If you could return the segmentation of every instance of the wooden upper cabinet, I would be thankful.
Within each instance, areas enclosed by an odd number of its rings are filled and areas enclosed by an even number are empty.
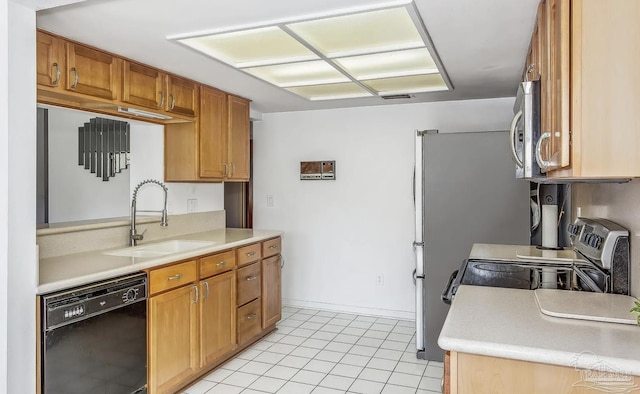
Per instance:
[[[547,41],[548,45],[548,66],[547,85],[551,87],[547,97],[549,105],[547,109],[550,122],[549,128],[541,130],[544,145],[542,151],[542,158],[548,163],[544,167],[548,170],[569,166],[570,162],[570,95],[570,44],[570,21],[571,15],[570,0],[546,0]]]
[[[117,94],[119,73],[118,67],[120,59],[106,53],[70,42],[66,42],[67,75],[66,89],[72,91],[105,99],[114,100],[117,98]]]
[[[200,177],[209,178],[213,178],[221,180],[228,174],[229,168],[227,161],[227,96],[224,92],[208,87],[202,87],[200,101],[199,128],[200,132],[199,135],[200,139],[199,146],[200,160],[199,173]]]
[[[640,112],[638,108],[640,101],[640,51],[630,49],[640,47],[640,1],[622,1],[604,2],[597,0],[570,1],[566,0],[546,0],[549,37],[550,95],[551,133],[549,158],[558,169],[550,172],[549,177],[557,179],[595,179],[640,177]]]
[[[155,110],[163,109],[167,101],[166,82],[166,74],[157,69],[125,60],[122,69],[122,102],[143,106]]]
[[[64,42],[58,38],[37,30],[37,55],[36,59],[37,81],[38,85],[53,87],[64,86],[64,82],[66,74],[66,68],[64,48]]]
[[[192,117],[196,117],[199,101],[198,86],[195,82],[170,74],[167,77],[167,94],[166,111],[178,114]]]
[[[226,179],[236,181],[248,181],[250,176],[250,146],[249,101],[239,97],[228,95],[228,136],[229,140],[228,145],[228,160],[230,167],[229,175]]]

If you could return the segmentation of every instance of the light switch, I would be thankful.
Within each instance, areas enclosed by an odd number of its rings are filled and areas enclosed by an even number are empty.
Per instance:
[[[269,207],[273,207],[274,205],[274,200],[273,195],[267,195],[267,206]]]

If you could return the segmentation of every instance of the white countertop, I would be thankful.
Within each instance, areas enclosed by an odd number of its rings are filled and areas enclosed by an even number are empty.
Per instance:
[[[459,287],[445,322],[438,341],[439,346],[445,350],[580,368],[593,369],[605,362],[613,370],[623,374],[640,376],[640,327],[625,324],[594,322],[546,316],[540,312],[533,291],[526,290],[463,285]]]
[[[216,230],[179,236],[171,239],[206,241],[213,241],[214,245],[159,257],[123,257],[102,254],[105,250],[95,251],[41,259],[39,266],[39,285],[37,289],[37,294],[43,294],[135,272],[176,261],[182,260],[268,239],[282,235],[282,231],[266,230],[238,229],[221,229]],[[165,240],[153,241],[160,242]]]

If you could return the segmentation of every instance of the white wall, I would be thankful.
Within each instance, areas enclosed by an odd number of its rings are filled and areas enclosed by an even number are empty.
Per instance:
[[[8,180],[9,170],[8,166],[9,160],[8,136],[9,132],[8,107],[8,80],[9,67],[8,50],[9,34],[8,25],[9,15],[7,2],[1,1],[0,6],[0,393],[7,393],[8,337],[8,275],[9,271],[8,264],[8,239],[9,235],[8,214],[8,199],[9,195]]]
[[[9,136],[8,141],[8,204],[9,208],[8,221],[8,285],[7,290],[10,300],[8,307],[8,340],[7,359],[8,393],[35,393],[35,348],[36,328],[34,305],[37,282],[37,263],[35,233],[36,176],[35,159],[36,146],[35,29],[35,11],[9,1],[9,80],[8,89],[10,99],[8,105]]]
[[[69,222],[73,221],[127,216],[129,212],[129,169],[124,170],[105,182],[93,173],[78,164],[78,128],[91,119],[101,115],[61,108],[46,106],[48,110],[49,132],[48,144],[49,148],[49,223]],[[133,124],[132,130],[136,128]]]
[[[50,106],[45,106],[49,112],[49,223],[55,223],[82,220],[128,216],[133,188],[141,181],[147,179],[164,180],[164,126],[143,122]],[[130,122],[131,142],[131,157],[130,168],[104,182],[77,164],[77,128],[95,116],[124,120]],[[204,212],[224,209],[224,187],[220,184],[171,183],[168,187],[168,206],[169,214],[187,214],[187,199],[197,199],[197,208],[192,212]],[[137,205],[138,209],[158,210],[162,208],[163,196],[162,190],[153,185],[145,185],[140,191]]]
[[[285,230],[284,246],[283,297],[287,304],[411,318],[415,310],[414,287],[411,274],[414,268],[412,179],[414,162],[414,130],[419,129],[438,129],[442,132],[505,130],[510,124],[514,98],[463,101],[265,114],[262,121],[254,123],[254,227]],[[299,181],[299,161],[336,160],[336,181]],[[273,195],[274,207],[266,207],[267,195]],[[384,275],[384,285],[376,285],[377,274]]]

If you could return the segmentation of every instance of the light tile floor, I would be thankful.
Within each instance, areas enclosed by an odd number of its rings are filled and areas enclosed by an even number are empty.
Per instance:
[[[431,361],[418,360],[415,355],[415,333],[414,322],[316,310],[284,307],[281,321],[277,324],[278,330],[264,338],[186,390],[182,394],[235,394],[239,393],[326,394],[354,393],[375,394],[428,394],[439,393],[443,369],[442,363]]]

